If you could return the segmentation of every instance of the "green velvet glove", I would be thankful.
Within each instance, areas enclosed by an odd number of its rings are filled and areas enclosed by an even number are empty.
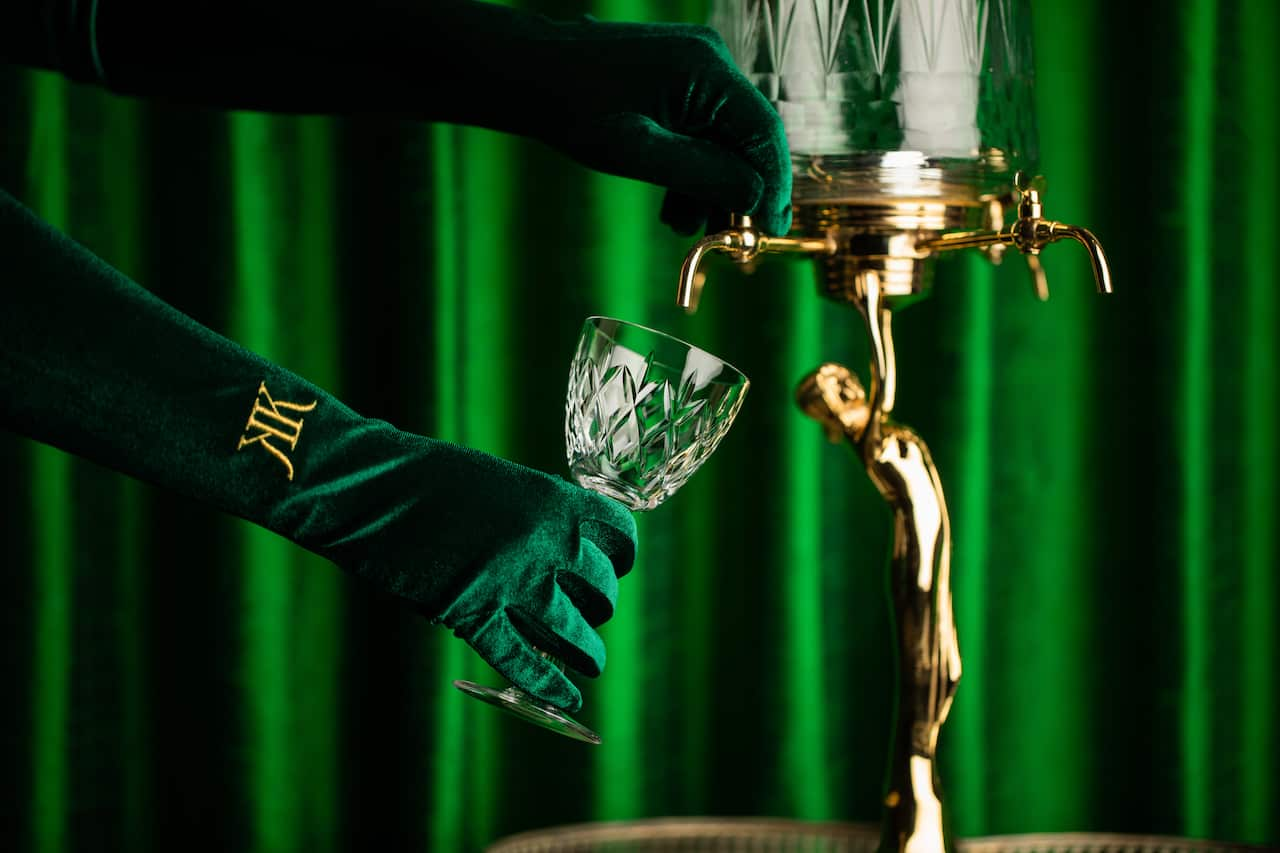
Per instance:
[[[631,567],[635,551],[635,520],[622,505],[565,481],[476,451],[397,430],[387,423],[362,417],[316,386],[213,333],[149,294],[0,191],[0,426],[197,499],[265,527],[403,599],[455,631],[513,683],[555,705],[576,710],[582,698],[567,677],[533,648],[534,643],[588,677],[599,676],[606,655],[595,628],[613,614],[619,577]]]
[[[538,139],[596,170],[668,187],[662,218],[681,233],[694,233],[712,213],[747,212],[767,234],[785,234],[790,228],[791,169],[783,125],[774,108],[736,68],[718,33],[701,26],[563,21],[472,0],[371,0],[359,4],[294,0],[231,0],[193,5],[162,0],[10,0],[17,5],[0,14],[0,59],[59,69],[74,79],[101,84],[119,93],[169,97],[218,107],[282,112],[381,113],[485,127]],[[45,32],[34,33],[32,6],[44,7]]]

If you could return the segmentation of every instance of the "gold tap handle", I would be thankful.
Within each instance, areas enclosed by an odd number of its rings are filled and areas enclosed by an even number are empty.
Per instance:
[[[676,303],[691,315],[696,311],[706,276],[698,269],[707,254],[715,252],[727,253],[738,264],[747,264],[763,253],[830,253],[834,251],[834,242],[826,238],[810,238],[776,237],[765,234],[755,229],[748,215],[731,214],[730,229],[700,239],[688,253],[682,265]]]
[[[1035,296],[1041,301],[1047,301],[1049,297],[1049,292],[1046,275],[1038,255],[1028,254],[1025,256],[1032,279]]]
[[[1044,219],[1042,202],[1040,196],[1044,181],[1040,177],[1030,180],[1020,171],[1015,177],[1015,185],[1019,194],[1018,217],[1010,227],[993,230],[949,233],[917,244],[917,248],[929,251],[945,251],[966,248],[988,249],[1000,245],[1012,245],[1028,257],[1037,296],[1046,300],[1048,293],[1047,281],[1041,266],[1035,258],[1046,245],[1065,239],[1072,239],[1084,246],[1089,255],[1098,293],[1113,293],[1110,267],[1100,242],[1088,229]]]

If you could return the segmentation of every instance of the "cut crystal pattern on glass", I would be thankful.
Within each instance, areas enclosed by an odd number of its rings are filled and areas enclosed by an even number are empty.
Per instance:
[[[865,155],[913,152],[922,163],[992,174],[1003,182],[1019,168],[1034,171],[1036,163],[1029,0],[713,0],[709,24],[720,31],[742,71],[775,105],[784,122],[800,179],[808,175],[811,162],[834,161],[838,166]],[[798,181],[798,200],[805,193]]]
[[[571,474],[580,485],[612,496],[634,510],[650,510],[682,486],[720,443],[740,409],[748,384],[739,372],[714,356],[648,329],[602,318],[590,319],[571,367],[566,407],[566,445]]]
[[[570,370],[565,419],[566,449],[573,479],[581,486],[608,495],[634,511],[651,510],[680,487],[715,449],[737,414],[749,384],[745,376],[722,360],[665,334],[638,325],[604,317],[587,318]],[[465,694],[549,730],[584,742],[600,744],[600,737],[558,709],[515,687],[493,688],[458,679],[453,684]]]

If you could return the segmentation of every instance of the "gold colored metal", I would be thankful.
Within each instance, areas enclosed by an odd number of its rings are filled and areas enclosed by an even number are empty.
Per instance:
[[[1010,228],[951,233],[922,241],[920,248],[928,253],[964,248],[981,248],[989,252],[998,246],[1013,246],[1030,258],[1036,257],[1046,245],[1060,240],[1072,239],[1084,246],[1089,255],[1098,293],[1113,293],[1109,265],[1101,245],[1095,236],[1087,229],[1044,219],[1038,179],[1030,182],[1020,172],[1015,180],[1020,196],[1017,218]],[[1042,268],[1036,263],[1032,268],[1037,294],[1043,299],[1047,298],[1048,290]]]
[[[749,264],[761,253],[805,253],[809,254],[828,253],[835,249],[827,239],[813,238],[772,237],[755,229],[749,216],[731,213],[731,227],[727,230],[704,238],[695,244],[682,265],[677,303],[689,313],[696,311],[705,277],[698,269],[706,254],[717,252],[727,253],[738,264]]]
[[[831,300],[855,304],[861,299],[855,284],[861,274],[876,272],[885,299],[895,304],[904,304],[928,293],[932,268],[923,262],[930,256],[918,246],[921,239],[951,229],[972,227],[981,209],[974,199],[896,198],[889,200],[846,202],[835,205],[805,205],[797,208],[797,221],[803,231],[824,234],[835,250],[818,258],[820,292]]]
[[[862,272],[878,272],[885,300],[898,307],[927,294],[931,281],[931,266],[923,262],[941,252],[965,248],[980,248],[993,263],[1000,263],[1008,246],[1018,249],[1027,260],[1037,298],[1048,299],[1048,282],[1038,256],[1044,247],[1059,240],[1073,239],[1087,249],[1099,293],[1112,293],[1110,268],[1100,242],[1089,230],[1043,218],[1042,179],[1029,180],[1018,172],[1014,194],[1005,198],[977,197],[954,188],[950,196],[874,196],[846,199],[837,204],[797,204],[796,223],[801,236],[771,237],[756,230],[747,216],[732,216],[730,229],[700,239],[686,256],[681,271],[676,303],[690,313],[696,312],[706,278],[699,268],[707,253],[724,252],[741,265],[753,265],[761,255],[769,253],[807,254],[818,258],[820,291],[835,301],[856,303],[859,297],[852,283]],[[1010,227],[1004,227],[1004,209],[1017,198],[1017,218]]]
[[[1017,201],[1013,195],[987,199],[984,213],[983,230],[997,232],[1004,228],[1004,211],[1006,206]],[[1047,301],[1049,297],[1047,278],[1037,253],[1024,255],[1032,281],[1033,292],[1039,301]],[[993,243],[979,249],[993,265],[1001,265],[1007,247],[1006,243]]]
[[[938,853],[952,847],[945,831],[944,809],[939,793],[935,760],[938,734],[947,716],[962,671],[950,587],[951,530],[944,491],[926,445],[913,430],[890,419],[896,388],[896,362],[891,331],[892,310],[885,303],[876,272],[868,272],[859,277],[860,308],[872,345],[870,393],[865,392],[857,376],[841,365],[827,362],[800,382],[796,395],[800,407],[823,426],[829,438],[841,435],[856,449],[870,477],[894,513],[894,535],[890,572],[899,668],[897,714],[880,850],[907,853]]]
[[[978,247],[994,263],[1000,263],[1010,246],[1026,257],[1037,297],[1047,299],[1049,287],[1038,255],[1046,245],[1067,238],[1081,243],[1089,253],[1099,293],[1112,292],[1110,270],[1100,243],[1088,230],[1043,218],[1042,183],[1018,173],[1013,193],[1003,197],[977,196],[977,190],[931,176],[881,186],[874,181],[847,194],[812,200],[796,198],[795,237],[773,238],[755,231],[748,216],[732,220],[730,229],[698,241],[682,264],[677,302],[691,314],[697,309],[705,277],[698,267],[709,252],[723,252],[747,266],[769,251],[809,254],[818,261],[820,293],[831,299],[856,306],[862,317],[872,353],[868,389],[842,365],[827,363],[808,374],[797,387],[797,403],[822,426],[829,440],[849,442],[893,512],[895,533],[890,567],[898,664],[898,701],[880,847],[881,853],[950,853],[955,847],[946,829],[935,764],[938,734],[948,714],[961,671],[950,584],[951,527],[944,492],[925,442],[912,430],[892,419],[898,381],[892,331],[892,312],[928,294],[933,258],[943,251]],[[1016,202],[1017,218],[1006,228],[1003,213]]]
[[[1049,298],[1049,292],[1046,275],[1038,255],[1025,255],[1026,259],[1033,281],[1033,291],[1036,297],[1041,301],[1047,301]]]
[[[1004,212],[1007,202],[1007,198],[991,198],[987,199],[984,212],[983,230],[998,231],[1002,229],[1004,224]],[[1005,244],[994,244],[982,249],[983,253],[993,265],[999,265],[1002,261],[1006,248]]]
[[[844,442],[850,436],[860,436],[865,429],[870,413],[866,392],[860,382],[843,366],[832,362],[822,365],[803,379],[796,392],[797,402],[805,414],[821,424],[829,442],[837,444]]]

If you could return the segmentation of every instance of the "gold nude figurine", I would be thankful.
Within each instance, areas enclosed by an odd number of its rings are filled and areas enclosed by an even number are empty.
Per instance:
[[[821,424],[832,442],[848,441],[858,453],[870,477],[892,510],[895,530],[889,571],[898,664],[898,699],[892,759],[885,800],[881,852],[929,853],[952,848],[937,784],[935,757],[938,733],[947,716],[961,672],[950,585],[951,533],[944,492],[927,447],[914,430],[890,420],[897,381],[891,330],[891,310],[884,302],[878,275],[873,271],[858,274],[857,304],[865,320],[872,351],[870,395],[853,372],[838,364],[825,363],[802,380],[795,395],[802,410]]]

